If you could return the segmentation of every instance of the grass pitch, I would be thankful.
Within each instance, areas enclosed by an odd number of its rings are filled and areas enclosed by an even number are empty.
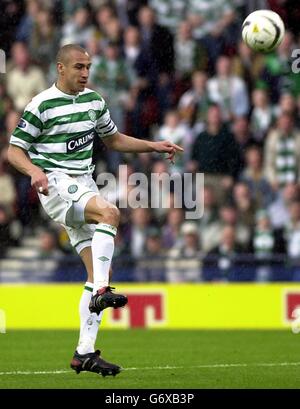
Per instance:
[[[300,388],[300,336],[287,331],[184,331],[156,330],[104,330],[99,332],[98,341],[104,358],[121,365],[124,369],[118,376],[105,378],[93,373],[82,373],[78,375],[68,367],[77,341],[78,331],[10,331],[6,334],[0,334],[0,389],[21,388],[33,389],[46,388],[80,389],[87,388],[110,389],[151,388],[155,389],[172,388],[288,388]]]

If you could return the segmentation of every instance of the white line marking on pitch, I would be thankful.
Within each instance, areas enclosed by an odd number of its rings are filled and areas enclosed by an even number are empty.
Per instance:
[[[138,367],[124,368],[123,371],[146,370],[166,370],[185,369],[218,368],[253,367],[265,367],[288,366],[300,366],[300,362],[281,362],[277,363],[239,363],[233,364],[235,363],[213,364],[207,364],[185,367],[187,366],[169,366],[147,367]],[[0,372],[0,376],[9,375],[40,375],[55,374],[59,374],[74,373],[70,370],[54,370],[52,371],[18,371],[4,372]]]

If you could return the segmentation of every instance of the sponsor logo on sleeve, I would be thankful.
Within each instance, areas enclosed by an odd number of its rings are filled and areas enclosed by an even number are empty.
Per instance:
[[[25,128],[27,124],[25,120],[24,119],[20,119],[19,124],[18,122],[18,127],[22,129],[24,129]]]

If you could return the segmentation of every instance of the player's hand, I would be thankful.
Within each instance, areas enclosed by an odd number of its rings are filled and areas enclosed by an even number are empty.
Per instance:
[[[48,191],[48,179],[46,175],[42,170],[38,169],[31,174],[31,185],[36,188],[37,192],[47,196],[49,192]]]
[[[154,150],[159,153],[167,153],[168,155],[166,159],[169,160],[170,160],[171,163],[174,163],[174,159],[176,152],[183,152],[184,150],[183,148],[169,141],[162,141],[160,142],[154,142]]]

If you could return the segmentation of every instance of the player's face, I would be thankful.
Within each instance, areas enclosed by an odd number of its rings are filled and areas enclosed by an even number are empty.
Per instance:
[[[64,66],[64,77],[65,83],[67,87],[71,93],[77,93],[83,91],[88,82],[89,72],[91,64],[91,61],[88,53],[82,53],[75,50],[71,52],[68,60]]]

